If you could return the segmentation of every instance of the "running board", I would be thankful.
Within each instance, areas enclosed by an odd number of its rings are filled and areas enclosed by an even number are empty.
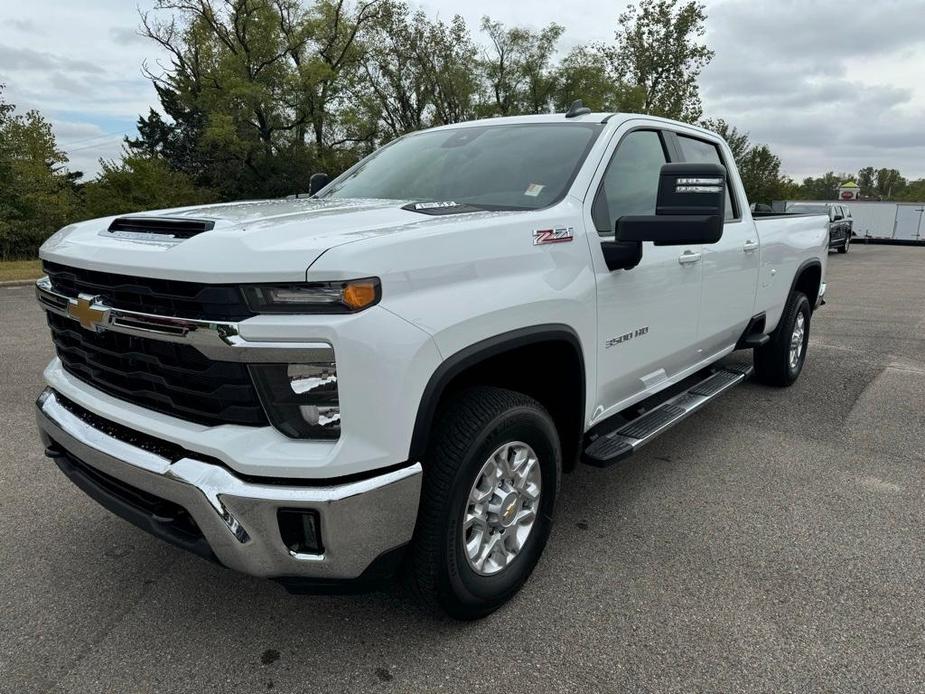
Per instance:
[[[607,467],[621,461],[650,441],[729,389],[745,380],[752,372],[752,367],[728,366],[718,370],[702,381],[616,429],[595,438],[585,449],[582,456],[583,462],[596,467]]]

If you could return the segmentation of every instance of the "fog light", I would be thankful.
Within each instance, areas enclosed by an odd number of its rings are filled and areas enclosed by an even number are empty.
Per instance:
[[[262,403],[272,424],[286,435],[294,438],[337,439],[340,434],[340,413],[336,367],[333,362],[288,364],[253,364],[250,369]]]
[[[323,554],[323,548],[320,531],[320,518],[317,510],[287,509],[278,509],[278,520],[282,541],[291,554],[309,554],[318,555]]]

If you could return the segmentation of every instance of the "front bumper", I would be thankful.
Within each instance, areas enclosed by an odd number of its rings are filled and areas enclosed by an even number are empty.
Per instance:
[[[199,553],[213,555],[222,565],[254,576],[283,579],[351,580],[360,578],[377,560],[409,542],[414,531],[423,471],[418,463],[365,479],[321,486],[243,480],[218,463],[197,459],[195,454],[179,457],[169,455],[143,435],[132,436],[123,426],[105,427],[94,417],[83,417],[49,388],[44,391],[37,402],[37,420],[42,439],[51,454],[68,460],[67,467],[58,463],[78,485],[107,507],[106,499],[119,504],[116,512],[146,530]],[[323,554],[300,554],[289,550],[281,538],[277,512],[281,509],[313,509],[319,513]],[[135,500],[164,500],[186,512],[195,521],[180,531],[168,526],[172,521]],[[120,496],[112,490],[129,490]]]

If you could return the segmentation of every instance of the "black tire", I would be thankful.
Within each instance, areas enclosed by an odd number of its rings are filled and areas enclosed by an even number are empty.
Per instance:
[[[767,344],[754,350],[754,362],[756,378],[764,384],[777,387],[789,386],[797,380],[805,362],[810,330],[811,311],[809,302],[805,294],[794,290],[790,295],[778,325]],[[791,340],[799,315],[803,315],[804,327],[801,350],[795,364],[791,367]]]
[[[850,233],[846,238],[843,244],[837,249],[838,253],[843,254],[847,254],[850,246]]]
[[[542,554],[551,529],[553,512],[561,475],[561,448],[553,420],[540,403],[522,394],[494,387],[476,387],[457,393],[440,409],[424,462],[424,475],[417,524],[407,567],[407,577],[414,592],[432,607],[439,608],[456,619],[476,619],[491,613],[512,597],[529,577]],[[536,519],[522,547],[511,562],[496,575],[484,576],[473,570],[465,553],[462,525],[472,487],[489,457],[503,444],[515,441],[524,442],[534,449],[540,468],[541,488]]]

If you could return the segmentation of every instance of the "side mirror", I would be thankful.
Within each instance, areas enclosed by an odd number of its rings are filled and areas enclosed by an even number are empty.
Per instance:
[[[309,195],[313,196],[330,182],[330,177],[327,173],[320,172],[312,175],[309,180]]]
[[[615,241],[632,242],[652,241],[656,246],[671,245],[708,244],[716,243],[722,236],[725,212],[726,170],[722,165],[707,163],[675,163],[662,165],[660,173],[655,215],[620,217],[616,222]]]

